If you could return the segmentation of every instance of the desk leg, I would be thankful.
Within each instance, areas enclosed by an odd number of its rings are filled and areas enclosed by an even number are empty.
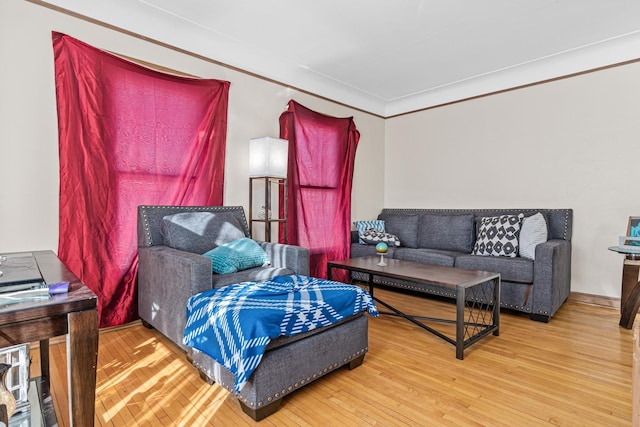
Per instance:
[[[9,419],[7,409],[7,405],[5,404],[0,404],[0,422],[2,422],[5,426],[8,425],[9,425]]]
[[[49,339],[39,340],[40,365],[41,367],[41,377],[42,379],[50,389],[50,373],[49,350]]]
[[[640,283],[639,281],[640,263],[632,260],[625,260],[623,267],[622,289],[621,308],[621,317],[619,325],[627,329],[632,329],[636,314],[640,305]]]
[[[67,356],[68,366],[69,403],[70,419],[71,426],[93,426],[95,413],[96,372],[98,344],[98,327],[97,310],[88,310],[68,314]]]

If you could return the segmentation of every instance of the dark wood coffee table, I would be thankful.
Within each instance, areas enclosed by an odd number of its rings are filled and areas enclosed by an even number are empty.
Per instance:
[[[375,301],[392,311],[379,313],[403,317],[450,343],[456,346],[456,357],[462,361],[464,354],[464,349],[488,334],[499,336],[500,293],[500,274],[482,271],[469,270],[451,267],[437,266],[395,259],[385,259],[386,266],[379,266],[380,257],[364,257],[338,261],[328,261],[327,277],[331,280],[333,269],[340,269],[352,272],[359,272],[368,275],[369,292]],[[374,296],[374,276],[404,280],[418,284],[428,284],[453,290],[456,297],[456,320],[436,318],[406,314]],[[449,337],[425,324],[421,320],[456,324],[456,339]],[[414,290],[420,291],[420,286],[415,286]]]

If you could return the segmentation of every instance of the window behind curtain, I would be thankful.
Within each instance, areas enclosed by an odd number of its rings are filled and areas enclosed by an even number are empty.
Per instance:
[[[287,229],[289,243],[299,245],[310,249],[310,274],[315,277],[326,278],[326,261],[349,258],[351,220],[351,192],[356,149],[359,139],[359,135],[352,118],[336,118],[315,112],[293,101],[289,101],[288,110],[280,116],[280,137],[289,141],[288,190],[288,218]]]
[[[92,47],[67,35],[53,32],[53,40],[59,133],[60,171],[60,230],[58,256],[99,298],[100,327],[124,324],[137,318],[136,284],[137,261],[137,206],[142,205],[219,205],[223,203],[223,188],[228,92],[229,82],[174,76],[149,69]]]

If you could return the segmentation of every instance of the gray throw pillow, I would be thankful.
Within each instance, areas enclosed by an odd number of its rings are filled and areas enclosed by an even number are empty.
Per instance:
[[[202,254],[216,247],[245,237],[243,229],[238,220],[233,214],[226,212],[184,212],[163,217],[161,228],[165,245],[177,249],[193,253]]]
[[[402,246],[410,248],[418,248],[418,226],[419,216],[415,214],[404,215],[400,214],[380,214],[378,217],[379,220],[384,220],[384,231],[394,235],[400,240]]]
[[[420,218],[418,247],[431,249],[457,251],[469,254],[473,247],[475,231],[474,228],[474,214],[449,215],[425,214]]]
[[[524,258],[535,259],[535,249],[538,244],[546,242],[548,237],[547,223],[542,213],[539,212],[523,219],[519,236],[519,255]]]

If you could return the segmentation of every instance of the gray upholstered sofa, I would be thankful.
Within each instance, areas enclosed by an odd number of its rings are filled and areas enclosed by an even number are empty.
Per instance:
[[[385,221],[385,231],[398,237],[402,245],[398,247],[390,247],[388,257],[431,264],[501,273],[501,307],[528,313],[531,319],[546,322],[550,319],[570,294],[571,266],[572,209],[383,209],[377,218]],[[535,246],[535,258],[472,255],[481,218],[509,214],[522,214],[529,216],[541,211],[548,225],[548,240]],[[418,290],[415,284],[397,280],[374,277],[376,283],[456,298],[454,293],[448,294],[441,288],[430,286],[421,286]],[[356,230],[352,233],[351,258],[375,255],[375,246],[358,244],[358,234]],[[354,274],[353,279],[360,280],[365,276]]]
[[[182,340],[186,322],[186,303],[190,296],[215,288],[245,281],[263,281],[278,275],[296,274],[309,275],[309,252],[306,248],[276,243],[258,242],[268,255],[272,265],[261,266],[227,274],[212,273],[212,260],[201,255],[211,243],[205,240],[213,236],[218,245],[227,240],[250,235],[243,208],[238,206],[191,207],[169,206],[139,206],[138,211],[138,311],[144,325],[156,329],[185,351],[187,357],[199,371],[201,378],[210,383],[216,382],[234,394],[238,399],[244,412],[257,421],[277,411],[283,396],[344,365],[354,368],[363,362],[365,354],[368,350],[367,317],[362,313],[347,318],[338,323],[289,337],[280,337],[270,342],[257,368],[239,394],[233,390],[234,376],[205,354],[184,345]],[[192,212],[214,213],[216,217],[205,226],[188,227],[187,234],[167,228],[165,217]]]

